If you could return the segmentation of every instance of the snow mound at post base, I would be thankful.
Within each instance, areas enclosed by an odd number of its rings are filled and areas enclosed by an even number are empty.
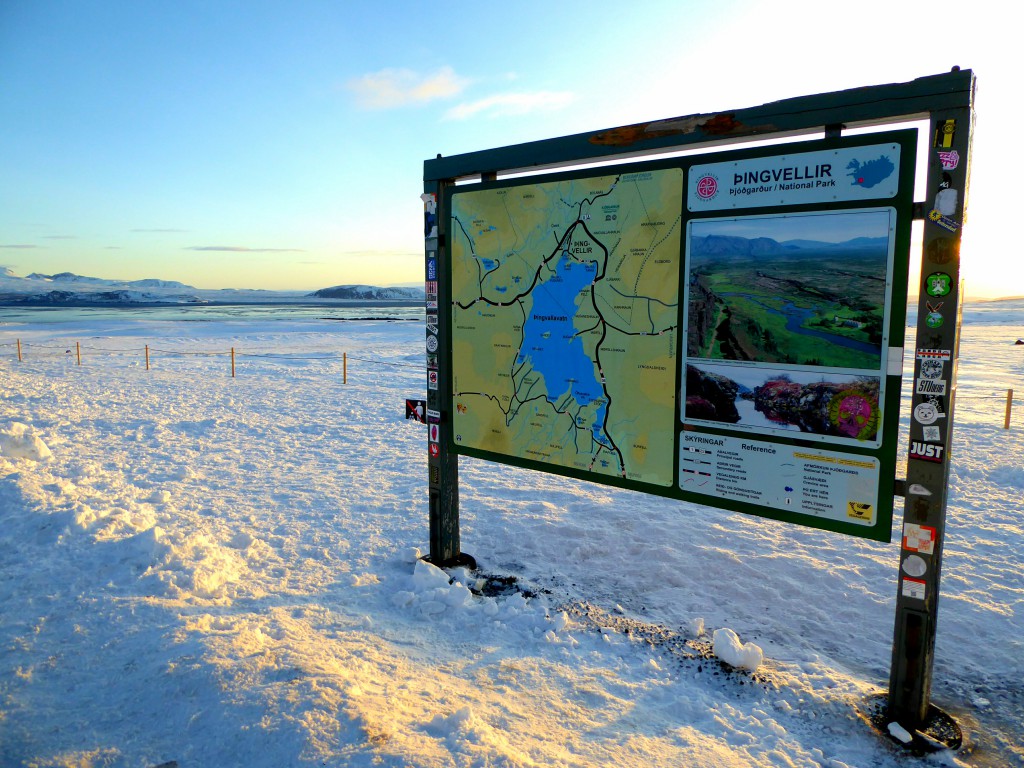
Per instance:
[[[742,643],[736,633],[728,627],[714,630],[713,637],[713,652],[720,660],[733,667],[753,671],[759,667],[763,660],[763,652],[760,647],[750,642]]]
[[[5,427],[0,428],[0,455],[12,458],[21,458],[39,462],[46,461],[52,458],[52,453],[46,445],[36,434],[34,428],[19,422],[12,422]]]

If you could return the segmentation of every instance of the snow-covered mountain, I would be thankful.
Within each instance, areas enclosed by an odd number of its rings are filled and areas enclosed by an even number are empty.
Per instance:
[[[36,273],[29,274],[26,279],[66,285],[80,286],[85,285],[106,288],[113,287],[131,289],[189,290],[194,291],[193,287],[177,281],[167,281],[155,279],[145,279],[129,281],[111,280],[101,278],[78,275],[70,272],[64,272],[51,275]]]
[[[424,298],[424,290],[413,288],[388,288],[363,285],[340,285],[310,293],[303,291],[272,291],[260,289],[199,289],[181,282],[156,279],[118,280],[79,275],[69,272],[54,274],[32,273],[22,278],[6,267],[0,267],[0,305],[43,306],[170,304],[317,302],[327,300],[394,301],[418,301]]]
[[[322,289],[309,294],[311,297],[353,300],[415,300],[424,298],[424,291],[421,289],[405,287],[390,287],[386,288],[364,285],[340,285]]]
[[[130,305],[155,303],[190,304],[207,303],[208,299],[202,298],[198,290],[181,282],[152,279],[132,280],[115,280],[79,275],[68,272],[49,275],[35,272],[21,278],[8,268],[3,268],[0,272],[0,303],[7,304],[38,306],[94,304],[111,305]]]

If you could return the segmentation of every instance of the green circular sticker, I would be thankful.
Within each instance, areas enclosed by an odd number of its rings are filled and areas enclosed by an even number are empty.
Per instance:
[[[926,293],[930,296],[939,297],[948,295],[951,291],[951,279],[950,275],[940,272],[936,272],[929,275],[926,279]]]

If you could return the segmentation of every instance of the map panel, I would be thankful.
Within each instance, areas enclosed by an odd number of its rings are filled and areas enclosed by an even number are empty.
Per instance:
[[[456,447],[472,449],[645,483],[672,487],[677,399],[679,286],[684,174],[678,167],[457,192],[451,197],[452,331],[452,387]]]

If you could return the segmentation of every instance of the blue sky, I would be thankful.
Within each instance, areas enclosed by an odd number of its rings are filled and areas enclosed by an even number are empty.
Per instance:
[[[343,283],[412,284],[422,279],[422,163],[430,158],[673,116],[753,106],[782,98],[911,79],[960,67],[974,69],[979,79],[979,114],[963,261],[969,296],[1024,295],[1024,269],[1005,254],[1017,213],[1005,154],[1017,145],[1022,116],[1015,33],[989,2],[908,4],[868,0],[857,4],[856,17],[841,17],[818,2],[573,2],[461,3],[235,2],[147,2],[12,0],[0,3],[0,264],[20,274],[68,271],[109,278],[159,277],[202,287],[303,289]]]

